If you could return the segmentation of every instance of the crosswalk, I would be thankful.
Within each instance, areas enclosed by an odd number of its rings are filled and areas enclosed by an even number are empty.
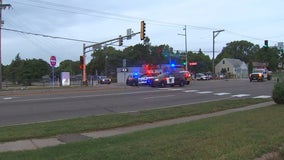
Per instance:
[[[206,91],[194,90],[189,90],[177,88],[160,88],[158,89],[173,91],[180,91],[185,93],[189,93],[204,94],[212,94],[216,96],[231,96],[233,98],[242,98],[246,97],[259,98],[259,99],[264,98],[271,98],[271,96],[269,95],[263,95],[253,96],[250,94],[242,93],[238,94],[234,94],[226,92],[218,92],[208,91],[204,90]]]

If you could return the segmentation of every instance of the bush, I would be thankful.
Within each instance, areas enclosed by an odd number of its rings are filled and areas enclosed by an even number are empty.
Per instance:
[[[272,95],[272,99],[278,104],[284,104],[284,81],[277,83],[274,85],[274,87]]]

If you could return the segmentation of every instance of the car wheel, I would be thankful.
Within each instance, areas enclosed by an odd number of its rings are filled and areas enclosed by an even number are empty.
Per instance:
[[[165,87],[166,85],[164,81],[161,82],[161,87]]]
[[[180,87],[183,87],[184,85],[184,81],[181,81],[180,83]]]

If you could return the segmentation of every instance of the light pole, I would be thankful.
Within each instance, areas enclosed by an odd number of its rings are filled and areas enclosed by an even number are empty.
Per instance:
[[[186,24],[183,30],[186,32],[183,34],[177,34],[185,37],[185,51],[186,57],[185,55],[186,61],[186,71],[188,71],[188,60],[187,47],[187,33]]]
[[[214,62],[215,54],[215,38],[220,34],[218,33],[225,31],[223,30],[216,30],[218,31],[213,31],[213,50],[212,65],[212,73],[214,76],[215,72],[215,66]]]

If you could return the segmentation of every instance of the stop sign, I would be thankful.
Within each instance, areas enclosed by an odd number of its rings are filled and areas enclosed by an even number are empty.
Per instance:
[[[53,68],[56,64],[56,57],[55,56],[51,56],[50,59],[50,63]]]

